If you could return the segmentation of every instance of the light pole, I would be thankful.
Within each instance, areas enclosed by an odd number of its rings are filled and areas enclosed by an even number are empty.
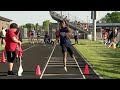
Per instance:
[[[61,12],[61,17],[62,15],[62,10]]]
[[[93,41],[96,41],[96,11],[91,11],[91,19],[93,19],[93,32],[92,33]]]
[[[88,15],[87,17],[87,24],[88,22]]]
[[[88,15],[87,17],[87,25],[86,26],[88,32]]]
[[[68,21],[69,19],[69,11],[68,13]]]

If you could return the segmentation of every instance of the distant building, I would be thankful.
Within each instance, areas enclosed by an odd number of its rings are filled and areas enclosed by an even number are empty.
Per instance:
[[[4,17],[0,16],[0,30],[1,32],[2,28],[9,28],[10,22],[13,21]]]

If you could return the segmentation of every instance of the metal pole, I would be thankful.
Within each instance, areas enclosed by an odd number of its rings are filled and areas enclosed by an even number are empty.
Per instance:
[[[96,21],[97,20],[93,19],[93,24],[94,36],[94,41],[96,41]]]
[[[88,15],[87,17],[87,24],[88,22]]]
[[[93,41],[96,41],[96,11],[92,11],[92,15],[93,23]]]
[[[49,29],[50,23],[48,26],[48,36],[49,34]]]
[[[69,11],[68,13],[68,21],[69,19]]]
[[[87,17],[87,32],[88,30],[88,15]]]
[[[61,12],[61,17],[62,15],[62,10]]]

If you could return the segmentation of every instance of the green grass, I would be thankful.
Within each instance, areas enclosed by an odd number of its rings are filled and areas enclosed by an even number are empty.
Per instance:
[[[23,40],[22,44],[28,43],[28,40]]]
[[[107,79],[120,79],[120,50],[116,48],[117,49],[109,48],[106,46],[105,46],[101,43],[96,42],[87,40],[79,40],[79,44],[81,45],[75,45],[75,48],[79,50],[80,52],[87,60],[93,67],[97,72],[98,73],[104,78]],[[71,40],[73,44],[73,42],[75,41]]]

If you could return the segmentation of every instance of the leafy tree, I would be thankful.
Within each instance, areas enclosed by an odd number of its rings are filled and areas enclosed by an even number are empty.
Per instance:
[[[39,24],[37,22],[34,27],[36,29],[34,30],[39,30]]]
[[[34,24],[28,23],[27,24],[26,23],[24,27],[28,29],[28,30],[32,30],[34,28]]]
[[[102,21],[109,23],[120,23],[120,12],[114,11],[116,12],[108,13],[104,16],[104,17],[99,20],[102,22],[104,22]]]
[[[43,23],[43,28],[46,32],[47,31],[50,23],[50,20],[45,20]]]

